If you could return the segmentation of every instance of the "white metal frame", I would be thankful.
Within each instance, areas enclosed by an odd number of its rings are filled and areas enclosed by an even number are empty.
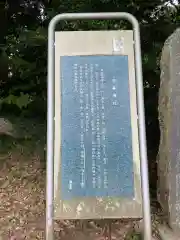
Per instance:
[[[128,21],[133,25],[134,39],[135,61],[136,84],[137,92],[138,125],[140,149],[141,171],[143,206],[144,234],[144,240],[151,240],[151,220],[150,207],[149,184],[148,169],[147,158],[146,135],[144,111],[144,98],[143,89],[142,66],[141,52],[140,35],[139,24],[135,17],[129,13],[123,12],[115,12],[113,13],[69,13],[61,14],[57,15],[50,21],[48,29],[48,86],[47,121],[47,172],[46,195],[46,240],[53,240],[54,238],[53,217],[54,219],[54,205],[53,207],[54,199],[54,121],[55,95],[54,91],[55,85],[54,83],[55,79],[55,46],[54,48],[55,40],[55,28],[58,22],[64,20],[79,20],[92,19],[90,20],[99,19],[123,19]]]

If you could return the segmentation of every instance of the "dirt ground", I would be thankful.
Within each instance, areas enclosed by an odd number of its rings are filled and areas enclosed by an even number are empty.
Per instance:
[[[0,240],[14,240],[29,239],[33,240],[38,239],[45,239],[44,231],[45,229],[45,164],[39,155],[35,152],[27,154],[24,151],[22,147],[11,153],[6,156],[6,160],[1,158],[0,167],[0,197],[1,201],[0,208]],[[111,224],[107,221],[103,220],[95,222],[91,221],[82,222],[74,221],[65,221],[55,222],[55,239],[70,240],[107,240],[105,239],[112,240],[131,239],[137,240],[141,238],[134,235],[130,236],[134,230],[136,223],[132,221],[122,221],[118,220],[114,221]]]
[[[44,147],[39,150],[38,145],[35,144],[30,147],[27,139],[27,145],[17,144],[14,145],[13,149],[9,148],[9,150],[4,152],[0,151],[0,240],[19,240],[28,239],[32,240],[39,239],[45,239],[45,166]],[[55,222],[54,226],[55,230],[55,239],[64,240],[124,240],[122,239],[131,240],[139,240],[141,239],[139,235],[134,233],[134,229],[138,230],[138,226],[136,222],[131,220],[127,221],[117,220],[111,221],[111,223],[106,220],[101,220],[97,221],[63,221]],[[157,210],[155,208],[153,218],[154,218],[153,223],[157,221]],[[38,136],[39,134],[35,129],[34,131]],[[32,127],[28,127],[30,128],[32,134]]]

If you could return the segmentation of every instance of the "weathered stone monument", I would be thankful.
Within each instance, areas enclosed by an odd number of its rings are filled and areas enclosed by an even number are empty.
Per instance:
[[[180,231],[180,27],[169,37],[165,43],[162,53],[161,62],[161,79],[159,97],[159,114],[160,130],[161,134],[160,139],[160,143],[158,161],[158,198],[160,203],[164,210],[167,214],[170,227],[172,228],[174,232],[179,233]]]

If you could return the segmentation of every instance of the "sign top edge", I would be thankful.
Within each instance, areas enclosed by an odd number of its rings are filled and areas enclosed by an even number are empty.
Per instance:
[[[79,30],[81,31],[55,31],[55,33],[66,33],[66,34],[70,33],[68,34],[73,33],[78,33],[76,34],[85,33],[97,33],[95,34],[102,33],[108,33],[106,32],[111,33],[116,33],[114,32],[118,33],[116,32],[125,33],[131,33],[134,31],[132,30],[91,30],[85,31]]]

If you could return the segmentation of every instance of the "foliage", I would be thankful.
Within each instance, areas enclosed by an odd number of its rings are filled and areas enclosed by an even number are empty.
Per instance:
[[[16,105],[21,109],[25,107],[27,107],[28,103],[29,105],[30,99],[30,95],[28,94],[24,94],[21,92],[20,96],[16,96],[11,94],[6,97],[1,99],[0,102],[0,104],[14,104]]]
[[[28,106],[41,106],[45,109],[41,113],[46,111],[45,105],[46,97],[47,41],[47,28],[50,19],[58,13],[67,12],[90,12],[125,11],[134,14],[140,23],[143,60],[144,86],[148,132],[151,136],[152,129],[157,130],[157,96],[159,85],[159,63],[160,53],[165,40],[180,23],[180,0],[178,5],[171,6],[166,3],[171,2],[172,5],[174,1],[160,0],[153,1],[135,0],[73,0],[62,0],[40,1],[32,0],[16,1],[10,0],[7,5],[0,4],[0,11],[4,13],[1,17],[7,17],[8,21],[8,30],[4,39],[5,44],[1,45],[1,53],[0,62],[2,74],[0,84],[1,110],[8,105],[13,103],[19,108],[27,108],[33,112],[33,108]],[[112,21],[82,21],[62,22],[58,27],[63,30],[112,29],[124,29],[129,28],[129,25],[123,21]],[[9,77],[5,79],[6,68],[2,67],[8,62]],[[153,138],[153,142],[158,140]]]

